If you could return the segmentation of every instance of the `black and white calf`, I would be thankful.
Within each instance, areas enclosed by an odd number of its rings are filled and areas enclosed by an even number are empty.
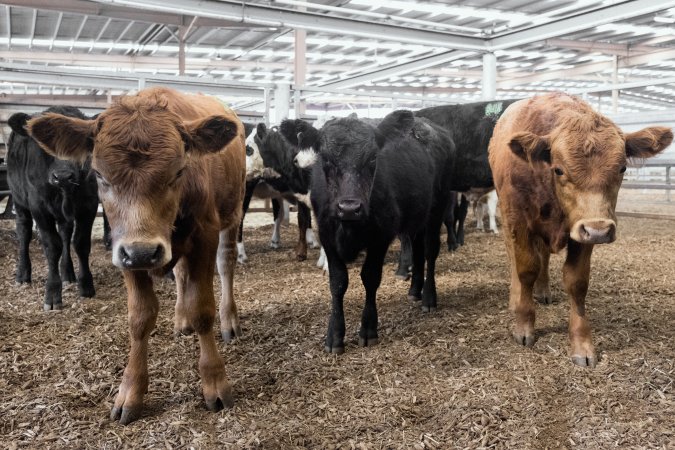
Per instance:
[[[7,163],[9,185],[16,209],[16,230],[19,242],[19,249],[16,278],[18,283],[30,283],[32,275],[29,247],[34,219],[37,225],[48,265],[48,274],[45,291],[44,310],[62,309],[62,281],[75,282],[76,278],[70,252],[71,239],[74,233],[73,243],[79,262],[79,294],[84,297],[94,297],[95,290],[89,266],[89,256],[91,245],[91,232],[98,206],[97,186],[95,176],[91,173],[89,159],[81,164],[57,159],[44,152],[25,130],[25,124],[32,116],[18,112],[9,118],[8,122],[12,130],[8,143]],[[82,119],[87,119],[78,109],[70,107],[51,107],[47,111]]]
[[[311,201],[319,223],[320,238],[328,259],[332,309],[325,344],[326,351],[336,353],[344,352],[345,324],[343,310],[343,298],[348,286],[347,263],[354,261],[362,250],[366,250],[366,258],[361,269],[361,278],[366,290],[366,297],[359,334],[362,347],[378,343],[376,295],[381,279],[383,261],[390,243],[399,234],[411,235],[413,252],[413,273],[409,298],[422,301],[423,311],[436,309],[435,263],[440,247],[440,229],[447,204],[454,151],[451,137],[438,127],[423,119],[415,119],[410,111],[397,111],[385,117],[377,128],[354,118],[338,119],[327,122],[319,132],[313,146],[318,155],[312,174]],[[427,266],[426,281],[424,275],[425,258]]]
[[[296,247],[296,258],[301,261],[307,258],[307,244],[316,249],[317,243],[311,228],[311,215],[308,207],[303,204],[299,204],[297,198],[288,181],[273,168],[266,165],[261,153],[261,149],[272,148],[267,152],[279,150],[275,144],[277,140],[270,136],[278,136],[278,132],[274,129],[269,131],[263,123],[254,128],[245,124],[247,132],[251,129],[247,136],[246,147],[247,181],[243,208],[244,216],[253,197],[272,199],[274,218],[273,234],[270,243],[271,248],[279,248],[281,240],[281,225],[288,217],[288,203],[298,205],[298,221],[299,235]],[[247,260],[243,240],[243,217],[239,232],[238,247],[238,260],[241,264]]]

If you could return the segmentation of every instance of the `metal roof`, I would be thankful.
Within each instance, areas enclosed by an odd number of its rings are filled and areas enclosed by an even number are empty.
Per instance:
[[[675,108],[675,1],[554,0],[458,1],[332,0],[308,1],[122,0],[9,0],[0,2],[0,91],[5,97],[69,95],[100,96],[121,94],[134,86],[114,82],[113,78],[130,79],[159,77],[163,81],[178,76],[179,42],[183,36],[185,52],[185,73],[180,79],[223,84],[236,107],[259,101],[263,91],[277,83],[294,83],[294,29],[306,29],[306,86],[330,91],[307,99],[311,106],[350,102],[391,102],[391,93],[399,104],[470,101],[481,99],[482,53],[494,52],[497,57],[497,98],[514,98],[551,90],[564,90],[581,94],[605,111],[610,111],[612,84],[622,85],[618,112],[658,111]],[[106,74],[93,83],[78,85],[77,76]],[[247,87],[236,94],[237,86]]]

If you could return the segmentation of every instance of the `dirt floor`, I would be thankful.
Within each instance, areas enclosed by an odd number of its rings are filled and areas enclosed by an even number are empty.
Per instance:
[[[219,344],[236,396],[235,408],[214,414],[207,411],[200,395],[196,337],[173,337],[173,285],[169,280],[158,282],[161,313],[150,343],[150,384],[144,417],[125,428],[107,419],[127,357],[128,343],[125,293],[121,278],[98,237],[93,247],[93,269],[98,296],[92,300],[79,300],[74,285],[66,289],[63,312],[43,313],[42,298],[46,270],[37,241],[32,244],[33,285],[20,287],[14,283],[15,245],[12,221],[0,221],[0,328],[0,448],[318,448],[534,448],[675,448],[675,281],[675,237],[673,221],[621,219],[617,243],[596,248],[588,306],[600,363],[592,370],[575,367],[568,358],[567,305],[560,287],[561,256],[552,259],[554,305],[538,306],[537,341],[533,349],[521,348],[510,340],[507,305],[508,277],[503,238],[470,230],[464,247],[454,254],[442,251],[438,267],[439,310],[426,315],[406,300],[407,284],[394,278],[396,252],[390,252],[379,293],[380,345],[363,349],[356,345],[364,292],[355,266],[350,269],[351,285],[345,300],[347,331],[346,353],[339,356],[324,354],[322,345],[330,306],[327,279],[314,265],[318,252],[311,249],[309,261],[295,262],[292,249],[297,230],[291,226],[283,229],[283,247],[277,251],[268,248],[270,225],[246,231],[249,264],[236,268],[236,294],[245,336],[232,345]]]

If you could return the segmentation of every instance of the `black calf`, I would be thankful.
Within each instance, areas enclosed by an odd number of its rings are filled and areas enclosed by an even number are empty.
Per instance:
[[[345,324],[343,310],[343,298],[348,285],[347,263],[355,260],[361,250],[366,250],[366,258],[361,269],[361,279],[366,290],[366,297],[359,334],[362,347],[378,343],[376,293],[381,281],[382,266],[388,246],[397,234],[412,236],[413,273],[409,297],[422,302],[423,310],[429,311],[436,308],[435,265],[440,245],[439,234],[447,204],[454,149],[451,139],[446,133],[422,119],[415,119],[410,111],[396,111],[385,118],[377,128],[353,118],[331,120],[321,129],[313,145],[319,156],[312,173],[311,201],[319,222],[320,239],[328,258],[332,307],[326,340],[326,351],[336,353],[344,352]],[[425,258],[427,265],[427,276],[424,280]]]
[[[32,237],[33,219],[37,224],[49,269],[45,292],[44,310],[62,309],[62,281],[72,282],[76,280],[70,252],[71,239],[74,231],[73,244],[79,260],[80,268],[78,281],[80,296],[92,298],[95,294],[92,275],[89,268],[89,256],[91,244],[91,232],[98,205],[97,187],[94,175],[90,173],[90,161],[81,165],[56,159],[43,151],[33,139],[29,137],[24,127],[30,116],[18,113],[11,116],[8,122],[12,130],[8,143],[7,163],[9,184],[16,210],[16,230],[19,242],[19,250],[16,279],[20,283],[31,283],[31,263],[29,255],[29,244]],[[80,111],[71,107],[52,107],[46,111],[86,119]]]

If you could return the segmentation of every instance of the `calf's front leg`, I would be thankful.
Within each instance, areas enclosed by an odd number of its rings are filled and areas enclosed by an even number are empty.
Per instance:
[[[590,262],[593,245],[586,245],[570,240],[568,244],[568,251],[566,260],[563,266],[563,283],[568,296],[570,307],[569,333],[571,348],[571,357],[574,364],[585,367],[595,367],[597,359],[592,341],[590,324],[587,319],[585,311],[585,300],[588,288],[590,273]]]
[[[378,325],[378,317],[376,303],[376,294],[381,282],[382,274],[382,268],[388,245],[379,243],[368,247],[366,258],[361,271],[361,279],[366,291],[366,297],[363,311],[361,328],[359,332],[359,346],[374,346],[379,342],[377,329]]]
[[[155,325],[159,307],[157,298],[154,292],[151,278],[146,271],[123,271],[124,279],[128,295],[128,315],[130,342],[129,358],[110,417],[113,421],[118,420],[121,424],[125,425],[139,418],[143,407],[143,399],[148,387],[148,366],[147,361],[149,336]]]
[[[16,279],[17,283],[31,283],[32,270],[29,249],[30,242],[32,238],[32,232],[33,220],[30,211],[27,209],[15,204],[16,214],[16,233],[19,241],[17,270],[16,275]]]
[[[328,262],[330,287],[332,302],[332,306],[326,338],[325,345],[325,352],[339,354],[344,353],[345,319],[344,321],[343,299],[348,286],[348,273],[346,265],[339,257],[333,248],[329,245],[324,247]],[[322,242],[326,241],[322,236]]]

